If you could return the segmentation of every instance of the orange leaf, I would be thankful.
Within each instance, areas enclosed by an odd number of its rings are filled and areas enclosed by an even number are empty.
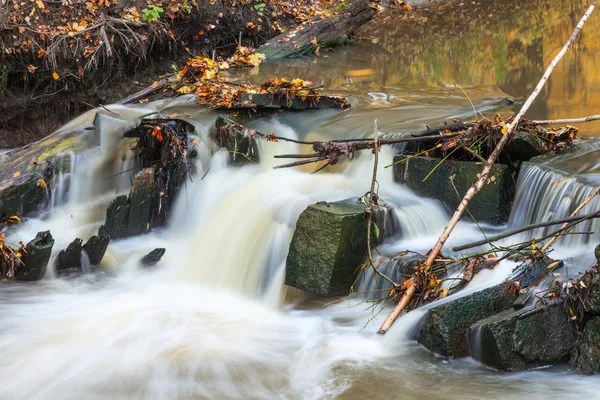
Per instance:
[[[52,75],[53,79],[55,80],[59,80],[60,78],[59,74],[55,71],[54,71]]]

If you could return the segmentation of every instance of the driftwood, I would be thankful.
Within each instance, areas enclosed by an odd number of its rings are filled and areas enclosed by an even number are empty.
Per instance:
[[[346,42],[350,36],[360,27],[371,20],[376,12],[369,0],[349,0],[328,11],[331,16],[324,19],[318,16],[304,23],[294,30],[275,37],[259,48],[258,52],[264,54],[267,60],[278,60],[312,55],[317,52],[320,46],[329,47]]]
[[[588,9],[580,21],[567,42],[558,54],[552,61],[531,95],[528,98],[517,115],[510,124],[507,130],[502,138],[488,158],[486,163],[478,180],[469,190],[464,197],[451,219],[447,227],[445,228],[433,249],[429,252],[425,264],[426,272],[431,269],[434,262],[438,256],[446,241],[461,218],[471,198],[478,193],[486,182],[492,166],[496,161],[505,145],[509,142],[520,121],[540,92],[556,66],[572,45],[582,29],[585,23],[595,8],[595,2]],[[397,318],[406,307],[416,290],[414,281],[412,284],[404,293],[402,298],[382,325],[379,330],[380,333],[386,333]]]

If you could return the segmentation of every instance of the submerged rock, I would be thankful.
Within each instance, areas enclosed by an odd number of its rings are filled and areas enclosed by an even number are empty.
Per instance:
[[[429,310],[421,324],[417,334],[417,341],[433,352],[445,357],[465,357],[469,355],[467,337],[468,328],[476,322],[510,308],[517,296],[516,290],[512,290],[509,282],[502,283],[439,305]]]
[[[597,316],[590,319],[585,326],[582,334],[579,339],[570,361],[570,365],[579,371],[586,374],[596,374],[600,373],[600,317]]]
[[[44,232],[39,232],[34,239],[27,244],[21,259],[22,264],[15,271],[15,280],[24,281],[35,281],[43,278],[47,270],[47,266],[51,256],[54,240],[49,230]]]
[[[367,251],[367,231],[365,215],[366,206],[355,198],[331,203],[321,202],[311,205],[303,211],[298,220],[289,251],[286,264],[286,284],[305,291],[322,296],[343,295],[348,294],[357,277]],[[373,220],[379,229],[379,239],[383,238],[385,221],[391,210],[383,206],[374,206]]]
[[[101,262],[108,247],[110,241],[110,237],[106,235],[102,235],[98,236],[94,235],[82,246],[82,250],[85,251],[89,259],[90,264],[94,266],[100,265]]]
[[[54,265],[56,276],[62,276],[74,273],[83,273],[82,264],[82,240],[78,238],[69,244],[67,248],[59,253],[54,263]]]
[[[547,306],[517,310],[508,310],[480,321],[473,325],[469,333],[470,339],[481,350],[471,355],[474,359],[494,368],[502,370],[515,371],[523,370],[556,363],[568,359],[574,347],[578,335],[576,323],[571,320],[567,307],[561,303],[555,303]]]
[[[407,158],[405,155],[395,155],[394,160],[394,177],[395,181],[402,183],[424,196],[439,199],[450,209],[455,209],[460,203],[462,197],[477,180],[482,168],[480,163],[466,161],[448,160],[441,162],[440,159],[428,157],[414,157],[402,162],[398,162]],[[494,224],[501,224],[507,222],[510,214],[516,187],[516,170],[506,165],[494,164],[488,177],[488,181],[478,193],[469,202],[468,206],[469,214],[479,222],[488,222]]]
[[[156,265],[162,258],[166,251],[166,249],[164,248],[156,248],[148,254],[146,255],[140,260],[140,264],[145,267],[148,267]]]

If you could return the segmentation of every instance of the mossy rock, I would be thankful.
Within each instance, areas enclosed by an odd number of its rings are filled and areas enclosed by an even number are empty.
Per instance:
[[[150,221],[154,191],[154,173],[152,168],[146,168],[135,175],[131,191],[129,197],[129,212],[127,224],[127,235],[130,236],[147,232],[150,228]]]
[[[55,242],[49,230],[44,232],[39,232],[34,239],[27,244],[24,252],[21,258],[22,264],[15,270],[15,280],[24,281],[35,281],[43,278],[46,273],[48,264],[52,253],[52,249]]]
[[[436,158],[419,156],[408,159],[406,155],[395,155],[394,160],[394,178],[396,182],[402,183],[424,196],[441,200],[450,211],[457,208],[465,194],[477,180],[482,168],[481,163],[466,161],[448,160],[442,161]],[[518,171],[506,165],[494,164],[486,182],[483,187],[468,203],[468,213],[464,213],[466,218],[472,216],[477,221],[499,225],[508,222],[516,189],[516,179]]]
[[[367,230],[365,216],[366,205],[354,199],[335,202],[320,202],[309,206],[299,217],[288,254],[286,266],[286,284],[311,293],[323,296],[344,295],[348,294],[357,277],[359,270],[367,251]],[[387,208],[379,206],[374,209],[374,221],[380,230],[379,237],[383,236],[383,224],[385,213],[389,212]]]
[[[41,175],[36,173],[25,176],[12,179],[12,184],[0,189],[0,222],[12,215],[17,215],[22,216],[37,210],[42,206],[49,197],[47,185]]]
[[[580,372],[587,374],[596,374],[600,373],[600,317],[594,317],[586,323],[582,334],[573,353],[573,355],[570,361],[570,365],[575,368]]]
[[[112,239],[126,237],[130,207],[127,195],[121,195],[112,201],[107,209],[105,224],[100,227],[99,231],[99,235],[104,235],[108,236]]]
[[[516,291],[511,291],[509,282],[505,282],[500,284],[442,304],[429,310],[421,324],[417,336],[417,341],[431,351],[442,356],[453,358],[465,357],[469,355],[467,333],[470,326],[480,320],[510,308],[517,295]]]
[[[499,370],[517,371],[529,369],[552,364],[568,360],[577,340],[578,332],[576,322],[571,320],[566,304],[555,303],[554,304],[519,310],[508,310],[480,321],[473,325],[470,331],[470,337],[477,341],[480,347],[480,351],[472,355],[474,359]]]

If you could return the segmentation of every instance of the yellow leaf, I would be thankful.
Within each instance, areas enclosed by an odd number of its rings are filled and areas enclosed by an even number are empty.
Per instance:
[[[547,269],[553,269],[557,267],[560,263],[560,261],[555,261],[553,262],[549,265],[548,265]]]
[[[45,7],[42,1],[40,0],[36,0],[36,2],[37,6],[41,9],[44,9]]]
[[[508,126],[506,125],[502,128],[501,132],[503,135],[507,133],[508,129]]]
[[[45,50],[43,49],[39,49],[37,54],[37,58],[43,58],[45,54]]]
[[[8,223],[11,224],[16,224],[20,222],[21,222],[21,220],[18,216],[14,215],[11,215],[7,220]]]
[[[18,171],[14,173],[13,176],[15,178],[19,177],[21,174],[22,173]]]
[[[198,144],[198,140],[197,139],[193,139],[191,142],[191,146],[192,145],[194,146]]]
[[[60,78],[59,74],[55,71],[54,71],[52,75],[53,79],[55,80],[59,80]]]
[[[39,179],[38,180],[36,184],[37,187],[46,188],[47,186],[46,182],[41,178]]]
[[[531,244],[532,250],[535,251],[537,250],[537,247],[534,240],[533,242],[532,240]]]
[[[177,90],[177,93],[184,94],[189,94],[193,92],[194,92],[194,88],[191,86],[183,86]]]
[[[584,288],[588,288],[587,287],[583,281],[580,281],[580,285]]]
[[[447,288],[443,289],[440,293],[440,297],[444,298],[445,297],[448,295],[449,290],[450,289]]]

